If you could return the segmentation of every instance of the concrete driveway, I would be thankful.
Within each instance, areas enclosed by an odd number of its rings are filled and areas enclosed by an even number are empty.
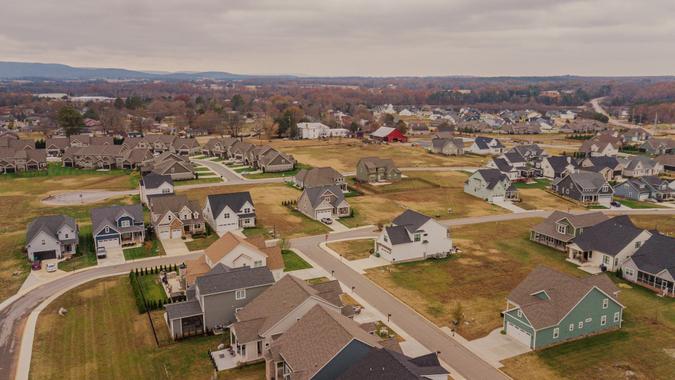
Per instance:
[[[164,249],[167,256],[174,256],[185,255],[190,253],[185,243],[182,239],[164,239],[160,241]]]
[[[106,258],[98,258],[98,265],[100,266],[117,265],[125,263],[125,260],[122,247],[107,247],[106,250]]]
[[[501,361],[531,351],[529,347],[517,341],[511,337],[501,333],[502,327],[494,330],[486,336],[482,338],[467,342],[466,346],[484,360],[497,368],[502,367]]]

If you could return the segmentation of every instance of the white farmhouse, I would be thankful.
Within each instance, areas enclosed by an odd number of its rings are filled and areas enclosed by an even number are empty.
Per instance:
[[[33,220],[28,226],[26,240],[26,248],[29,261],[52,259],[60,259],[66,256],[75,254],[78,242],[78,228],[75,220],[71,217],[64,215],[52,215],[48,216],[41,216]]]
[[[214,231],[220,236],[224,235],[227,232],[236,231],[244,228],[255,227],[256,223],[256,219],[255,208],[249,192],[236,192],[238,193],[220,194],[216,194],[207,196],[206,204],[203,211],[204,218]]]
[[[297,124],[299,135],[302,139],[317,139],[326,137],[330,136],[330,127],[322,123],[316,122],[302,122]]]
[[[153,195],[166,195],[174,193],[174,186],[173,181],[170,175],[162,175],[152,172],[143,177],[140,182],[140,196],[143,204],[148,205],[148,196]]]
[[[401,262],[418,260],[433,257],[443,257],[452,252],[453,248],[449,229],[430,217],[411,210],[407,210],[393,220],[392,226],[385,227],[376,241],[374,249],[375,254],[391,262]]]

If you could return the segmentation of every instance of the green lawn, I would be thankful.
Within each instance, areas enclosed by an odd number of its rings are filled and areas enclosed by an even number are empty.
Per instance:
[[[196,337],[176,342],[171,341],[161,311],[152,314],[161,348],[156,345],[147,314],[138,314],[129,281],[128,275],[91,282],[70,291],[55,300],[40,315],[37,325],[30,372],[31,379],[94,379],[109,380],[146,379],[211,379],[213,368],[207,350],[214,350],[221,343],[227,344],[228,335]],[[255,379],[264,378],[264,372],[254,367],[248,367],[227,375],[246,375],[238,378]],[[69,311],[65,316],[59,316],[57,312],[62,306]],[[234,378],[228,376],[218,378]]]
[[[293,170],[282,172],[259,173],[251,174],[244,173],[251,170],[236,169],[237,173],[242,173],[246,178],[251,179],[273,178],[278,177],[291,177],[296,175],[300,170],[305,169],[309,169],[312,167],[307,165],[301,164],[297,164]]]
[[[208,247],[219,238],[218,234],[212,233],[204,237],[197,237],[193,240],[185,243],[189,251],[193,251],[202,250]]]
[[[222,179],[219,177],[210,177],[208,178],[199,178],[190,180],[186,180],[176,181],[174,183],[175,186],[181,186],[197,184],[212,183],[222,182]]]
[[[148,274],[140,276],[136,276],[143,292],[144,297],[147,302],[163,300],[167,298],[167,296],[160,282],[159,274]],[[135,281],[132,278],[131,281]]]
[[[123,250],[125,260],[134,260],[136,259],[163,255],[164,253],[163,249],[157,239],[150,241],[146,241],[143,246],[131,248],[127,248]]]
[[[533,189],[531,188],[542,189],[550,187],[551,181],[547,179],[537,179],[532,183],[515,182],[514,185],[515,187],[521,189]]]
[[[91,229],[91,225],[80,225],[79,240],[77,254],[69,260],[58,263],[59,269],[66,271],[71,271],[97,265],[97,261]]]
[[[312,268],[312,266],[294,252],[290,250],[282,250],[282,255],[284,263],[284,272],[288,272],[298,270]]]
[[[659,208],[664,208],[664,207],[656,203],[639,201],[621,198],[615,198],[616,201],[625,206],[634,209],[638,209]]]

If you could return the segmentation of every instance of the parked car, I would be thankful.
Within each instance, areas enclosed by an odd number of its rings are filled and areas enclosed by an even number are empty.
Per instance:
[[[46,270],[48,272],[55,272],[57,269],[57,264],[55,263],[49,263],[48,265],[47,263]]]
[[[320,221],[325,224],[329,225],[333,222],[331,218],[322,218]]]
[[[33,270],[41,270],[42,266],[41,265],[41,261],[39,260],[34,260],[31,266],[32,271]]]
[[[98,246],[96,254],[97,254],[97,258],[105,258],[107,255],[106,248],[103,246]]]
[[[617,201],[613,201],[609,204],[613,207],[621,208],[621,204]]]

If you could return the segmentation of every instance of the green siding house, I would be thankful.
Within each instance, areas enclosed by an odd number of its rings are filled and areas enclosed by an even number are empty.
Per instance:
[[[539,349],[569,341],[621,328],[624,306],[618,302],[618,289],[606,274],[589,276],[584,278],[575,278],[548,268],[541,266],[531,272],[507,297],[507,309],[504,313],[504,331],[509,336],[533,349]]]

